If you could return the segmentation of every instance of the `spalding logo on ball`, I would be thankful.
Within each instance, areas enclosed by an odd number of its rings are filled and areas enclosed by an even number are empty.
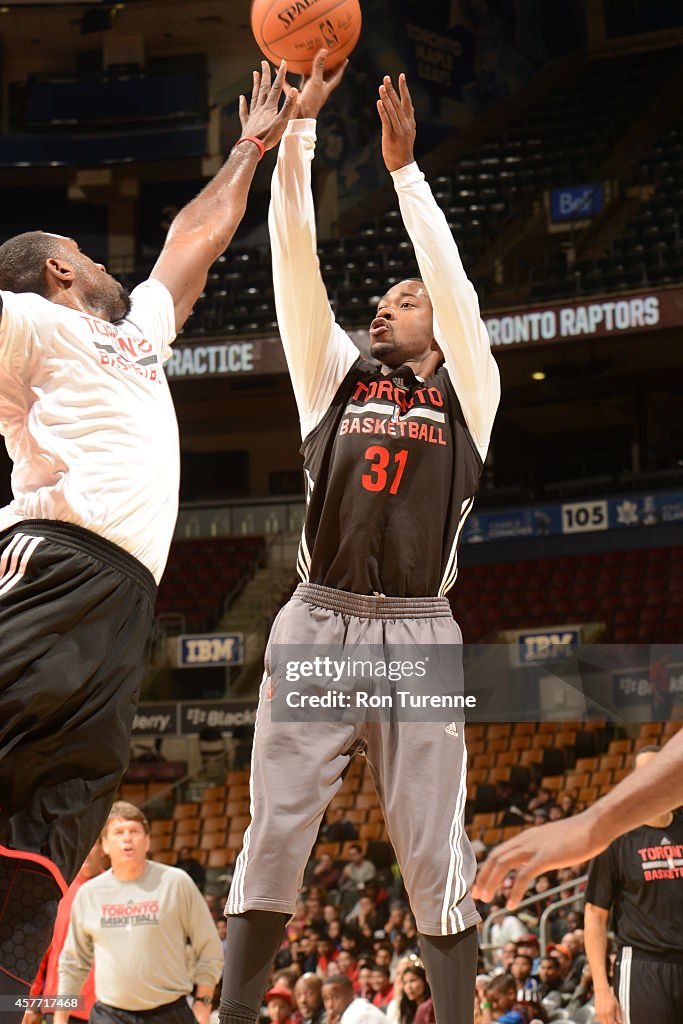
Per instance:
[[[320,48],[327,49],[326,69],[334,68],[352,51],[359,38],[362,20],[359,0],[253,0],[251,12],[251,27],[257,43],[267,59],[277,66],[285,58],[289,71],[302,74],[310,73],[313,57]]]

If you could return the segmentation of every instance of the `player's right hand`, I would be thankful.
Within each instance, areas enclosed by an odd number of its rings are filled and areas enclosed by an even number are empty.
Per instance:
[[[283,108],[278,112],[278,103],[284,87],[286,72],[286,61],[282,62],[271,86],[271,69],[267,61],[262,61],[261,72],[254,71],[251,100],[249,104],[244,94],[239,97],[239,113],[243,136],[255,136],[261,140],[266,150],[273,148],[280,140],[289,120],[294,116],[299,95],[296,89],[289,89]]]
[[[622,1020],[621,1009],[612,987],[596,991],[595,996],[595,1015],[600,1024],[622,1024]]]
[[[349,60],[345,60],[325,78],[325,62],[329,52],[322,48],[316,54],[313,60],[310,76],[301,76],[297,108],[294,116],[298,118],[316,118],[332,92],[336,89],[341,81]],[[290,95],[291,88],[285,82],[284,88]]]

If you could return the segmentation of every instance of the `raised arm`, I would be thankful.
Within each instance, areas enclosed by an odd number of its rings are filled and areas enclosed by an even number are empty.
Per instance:
[[[481,320],[477,295],[464,270],[457,247],[443,213],[436,202],[422,172],[414,161],[413,150],[416,131],[413,106],[404,74],[399,77],[398,94],[387,75],[380,86],[377,106],[382,125],[382,151],[385,164],[392,175],[404,224],[412,242],[420,272],[434,309],[434,336],[444,356],[445,363],[469,428],[483,459],[486,455],[493,423],[500,396],[499,370],[492,355],[486,328]]]
[[[319,267],[313,198],[311,188],[311,168],[316,142],[316,118],[327,97],[342,78],[344,64],[325,81],[324,74],[325,50],[315,57],[312,74],[302,89],[296,115],[284,133],[273,178],[269,219],[275,301],[278,323],[300,417],[302,436],[306,436],[322,418],[343,378],[360,354],[334,317]]]
[[[151,275],[163,283],[171,294],[174,303],[176,332],[181,329],[205,285],[209,268],[227,247],[244,215],[249,191],[257,164],[263,152],[277,144],[296,106],[297,92],[291,89],[279,114],[278,104],[286,74],[286,64],[282,63],[272,85],[269,65],[264,60],[261,73],[254,71],[251,102],[248,107],[244,96],[240,96],[240,115],[243,139],[232,150],[225,164],[199,195],[180,211],[173,221],[164,246]]]

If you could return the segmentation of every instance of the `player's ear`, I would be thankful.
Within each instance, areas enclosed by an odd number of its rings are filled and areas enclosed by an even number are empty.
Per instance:
[[[48,281],[48,284],[56,285],[59,287],[68,287],[75,279],[75,273],[71,263],[59,257],[50,257],[45,264],[45,270]]]

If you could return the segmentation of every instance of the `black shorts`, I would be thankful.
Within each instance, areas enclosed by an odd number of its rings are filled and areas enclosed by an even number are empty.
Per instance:
[[[183,997],[173,1002],[152,1010],[142,1011],[127,1011],[96,1002],[92,1008],[89,1019],[89,1024],[196,1024],[196,1019],[186,999]]]
[[[0,534],[0,970],[29,984],[52,934],[53,904],[72,881],[103,826],[129,759],[129,741],[141,681],[149,659],[156,585],[150,572],[131,555],[91,532],[69,524],[30,519]],[[28,944],[19,941],[24,922],[30,933]]]
[[[629,947],[622,947],[618,952],[615,968],[613,987],[620,1005],[623,1024],[639,1024],[646,1021],[653,1021],[657,1024],[683,1024],[683,954],[651,954]]]

